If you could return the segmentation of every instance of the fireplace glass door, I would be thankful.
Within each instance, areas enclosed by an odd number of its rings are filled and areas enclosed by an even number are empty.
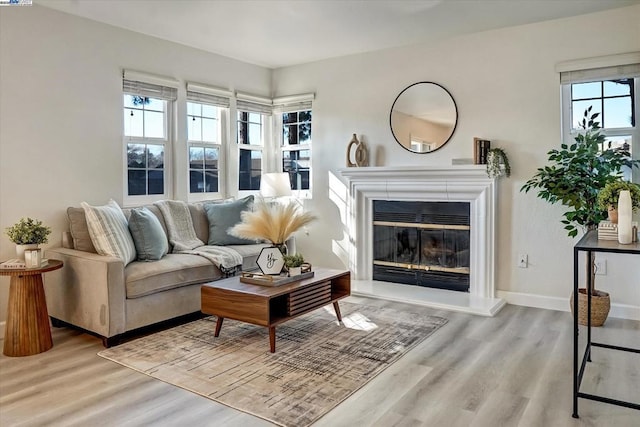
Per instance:
[[[455,202],[415,202],[393,201],[374,201],[373,246],[373,279],[399,283],[467,292],[469,288],[470,235],[469,216],[469,203]]]

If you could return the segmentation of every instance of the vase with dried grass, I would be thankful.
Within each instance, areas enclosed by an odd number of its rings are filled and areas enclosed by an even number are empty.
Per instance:
[[[285,242],[298,230],[316,219],[316,216],[308,212],[302,212],[300,206],[293,203],[284,204],[278,203],[268,203],[260,201],[254,205],[254,210],[243,212],[241,216],[241,222],[228,230],[229,234],[240,238],[249,239],[258,239],[267,240],[280,249],[286,255],[286,247]]]

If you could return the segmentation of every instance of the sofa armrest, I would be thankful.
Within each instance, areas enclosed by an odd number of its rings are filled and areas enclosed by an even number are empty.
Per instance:
[[[123,333],[125,329],[125,292],[124,265],[121,259],[62,247],[46,249],[46,257],[63,261],[64,265],[62,269],[51,272],[44,275],[45,290],[49,315],[55,318],[108,338]]]

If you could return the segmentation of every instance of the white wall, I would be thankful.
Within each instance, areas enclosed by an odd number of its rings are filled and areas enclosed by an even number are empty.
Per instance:
[[[559,221],[562,210],[518,190],[546,159],[545,152],[559,143],[560,127],[559,84],[553,65],[565,60],[640,50],[640,6],[557,21],[469,35],[433,45],[428,44],[318,62],[274,71],[35,6],[18,8],[0,8],[0,230],[24,216],[37,217],[54,228],[50,247],[59,244],[60,232],[66,229],[65,208],[80,202],[103,203],[110,198],[121,201],[123,184],[121,129],[122,125],[121,69],[127,68],[264,95],[287,95],[315,91],[313,166],[314,199],[305,202],[321,219],[309,227],[309,236],[299,235],[299,248],[313,264],[340,267],[346,262],[344,219],[339,205],[346,196],[337,170],[345,166],[345,149],[354,132],[370,146],[374,165],[423,165],[450,164],[452,158],[472,157],[473,136],[483,137],[508,150],[515,175],[500,183],[498,286],[503,291],[567,298],[572,284],[572,240],[566,237]],[[389,110],[397,94],[409,84],[426,80],[438,82],[451,92],[459,108],[459,123],[451,142],[435,153],[418,155],[407,152],[396,143],[389,128]],[[600,288],[611,290],[614,301],[640,306],[640,264],[630,258],[608,256],[608,275],[598,282]],[[0,277],[0,321],[6,317],[8,278]],[[0,238],[0,260],[14,255],[14,246],[4,234]],[[176,146],[175,164],[184,166],[184,130]],[[186,195],[186,174],[183,166],[175,193],[179,199]],[[515,255],[529,253],[530,268],[517,270]]]
[[[39,218],[54,229],[48,246],[59,245],[61,232],[67,228],[65,210],[67,206],[78,206],[81,201],[103,205],[111,197],[121,204],[123,191],[122,130],[122,68],[131,69],[172,77],[182,81],[193,81],[263,95],[270,94],[271,71],[267,69],[62,13],[37,6],[32,7],[0,7],[0,227],[2,231],[23,216]],[[185,199],[187,191],[186,154],[186,118],[177,123],[183,128],[175,149],[176,175],[181,177],[174,192],[177,197]],[[9,279],[3,276],[0,280],[0,321],[5,319]],[[0,237],[0,260],[15,257],[14,246],[3,233]]]
[[[472,158],[474,136],[485,138],[506,150],[512,163],[512,178],[501,180],[499,194],[497,284],[500,291],[545,296],[544,303],[553,303],[568,308],[567,298],[572,288],[572,247],[578,239],[568,239],[560,221],[563,208],[550,205],[531,194],[523,194],[518,190],[546,160],[546,151],[558,147],[561,138],[559,77],[553,67],[561,61],[640,50],[640,5],[595,14],[468,35],[431,45],[427,44],[329,60],[276,70],[273,83],[276,95],[314,91],[313,170],[314,200],[308,204],[318,211],[321,220],[310,228],[310,236],[298,238],[298,249],[313,256],[316,263],[340,266],[346,259],[340,248],[346,246],[346,233],[340,221],[340,198],[344,196],[344,188],[338,188],[335,193],[328,189],[329,183],[335,188],[344,181],[336,170],[345,166],[339,153],[345,150],[352,133],[362,134],[374,154],[373,165],[434,165],[451,164],[451,158]],[[389,110],[396,96],[407,86],[418,81],[435,81],[450,91],[459,109],[458,127],[449,143],[433,154],[411,154],[396,144],[389,128]],[[608,255],[608,276],[598,276],[596,287],[612,292],[612,302],[634,305],[640,311],[640,262],[637,257]],[[518,253],[528,254],[530,263],[527,269],[516,268],[516,257]]]

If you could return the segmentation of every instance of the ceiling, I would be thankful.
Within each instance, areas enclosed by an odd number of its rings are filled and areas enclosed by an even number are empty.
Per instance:
[[[439,40],[463,34],[595,12],[640,3],[640,0],[33,0],[36,4],[247,62],[270,68],[277,68],[348,55]]]

